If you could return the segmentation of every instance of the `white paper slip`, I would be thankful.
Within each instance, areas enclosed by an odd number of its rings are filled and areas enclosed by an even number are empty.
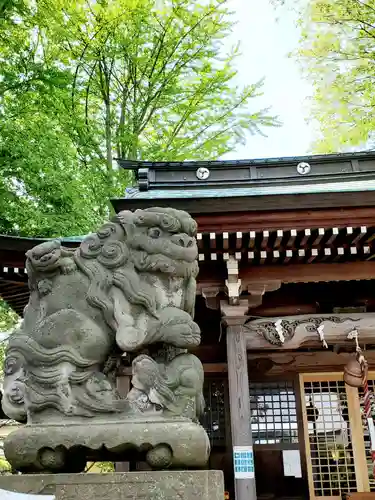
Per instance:
[[[253,448],[249,446],[234,446],[233,449],[234,471],[235,479],[249,479],[254,478],[254,461]]]

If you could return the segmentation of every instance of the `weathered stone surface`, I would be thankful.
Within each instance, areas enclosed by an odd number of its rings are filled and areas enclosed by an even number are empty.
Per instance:
[[[0,489],[0,499],[3,500],[56,500],[56,497],[51,495],[36,495],[28,493],[17,493]]]
[[[90,422],[90,425],[75,424],[69,425],[39,425],[25,426],[10,434],[5,442],[4,451],[7,458],[18,471],[29,472],[49,471],[54,472],[82,472],[88,460],[98,460],[121,461],[132,460],[145,461],[154,469],[160,469],[181,467],[200,468],[205,466],[209,458],[210,446],[206,432],[201,426],[185,418],[175,418],[168,420],[163,417],[151,420],[144,419],[108,422]]]
[[[107,474],[72,474],[6,476],[0,477],[0,487],[19,492],[29,492],[43,494],[56,494],[56,500],[182,500],[224,500],[224,488],[223,475],[221,471],[165,471],[159,472],[121,473]]]
[[[187,350],[200,343],[200,330],[193,317],[196,288],[197,265],[196,223],[187,213],[168,208],[152,208],[133,212],[123,211],[85,239],[77,249],[62,248],[60,241],[45,242],[27,252],[26,267],[29,279],[30,299],[25,311],[23,324],[10,338],[4,369],[5,376],[2,406],[7,416],[19,421],[27,421],[27,427],[6,440],[5,453],[12,465],[23,471],[53,467],[56,472],[72,472],[80,468],[70,456],[73,438],[88,452],[78,460],[83,463],[93,451],[100,449],[106,455],[108,441],[113,453],[132,444],[137,449],[151,443],[154,428],[159,446],[161,438],[171,449],[171,464],[179,448],[176,444],[174,419],[188,419],[189,423],[182,426],[186,431],[185,466],[192,466],[190,456],[197,455],[207,460],[207,436],[197,422],[204,409],[202,363]],[[121,397],[115,388],[115,371],[124,356],[133,365],[132,389],[126,398]],[[151,450],[149,463],[166,463],[168,454]],[[121,424],[123,440],[111,429],[107,436],[102,423]],[[31,467],[27,452],[20,444],[25,435],[29,451],[35,438],[34,458]],[[145,424],[151,437],[145,441]],[[177,464],[184,465],[180,457]]]

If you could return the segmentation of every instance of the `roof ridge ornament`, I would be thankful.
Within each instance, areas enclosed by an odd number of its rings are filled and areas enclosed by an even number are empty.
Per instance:
[[[210,174],[209,168],[201,166],[203,167],[199,167],[196,172],[196,177],[200,180],[206,180],[209,178]]]
[[[305,162],[299,162],[297,166],[297,172],[301,175],[306,175],[310,173],[311,171],[311,167],[309,163]]]

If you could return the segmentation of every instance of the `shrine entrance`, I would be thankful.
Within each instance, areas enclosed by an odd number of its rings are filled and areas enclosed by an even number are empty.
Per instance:
[[[347,386],[343,379],[343,372],[299,374],[288,379],[250,381],[251,425],[254,451],[257,498],[261,500],[282,499],[341,499],[343,494],[361,491],[375,492],[375,482],[373,478],[369,432],[363,420],[363,391]],[[234,498],[234,480],[229,419],[228,388],[226,377],[206,379],[205,392],[207,407],[202,423],[208,431],[212,447],[210,468],[224,470],[225,483],[230,499]],[[369,384],[372,394],[375,387],[375,372],[369,372]]]
[[[303,427],[297,422],[302,421],[302,413],[299,401],[298,384],[292,379],[287,380],[261,381],[250,381],[251,425],[254,451],[255,475],[258,499],[308,498],[308,489],[307,476],[301,463],[300,447],[303,446]],[[210,464],[210,468],[223,470],[225,478],[225,484],[230,499],[234,499],[234,477],[230,425],[229,420],[230,416],[228,402],[228,389],[226,377],[212,379],[207,378],[205,383],[206,411],[202,423],[205,427],[210,437],[212,449]]]
[[[298,423],[301,413],[298,398],[298,389],[293,379],[288,380],[257,382],[250,382],[251,414],[251,424],[255,462],[255,476],[258,499],[281,498],[305,498],[307,483],[302,474],[301,456],[300,449],[303,436]]]

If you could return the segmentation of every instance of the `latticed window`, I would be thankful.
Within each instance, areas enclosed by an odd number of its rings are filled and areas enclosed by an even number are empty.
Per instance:
[[[201,423],[205,429],[209,437],[212,447],[226,447],[226,426],[229,425],[229,415],[227,415],[228,419],[226,423],[226,410],[225,412],[228,390],[226,379],[214,379],[206,378],[204,385],[204,396],[206,405],[204,414],[201,419]]]
[[[357,486],[348,404],[347,390],[343,379],[326,381],[305,380],[303,384],[304,390],[304,403],[305,407],[304,420],[308,459],[310,463],[311,487],[314,491],[315,496],[322,496],[339,497],[344,492],[352,492],[357,491]]]
[[[298,423],[296,405],[296,397],[292,381],[280,381],[278,382],[256,382],[250,384],[250,393],[251,411],[252,419],[251,424],[253,439],[253,443],[258,445],[284,443],[298,443]]]

